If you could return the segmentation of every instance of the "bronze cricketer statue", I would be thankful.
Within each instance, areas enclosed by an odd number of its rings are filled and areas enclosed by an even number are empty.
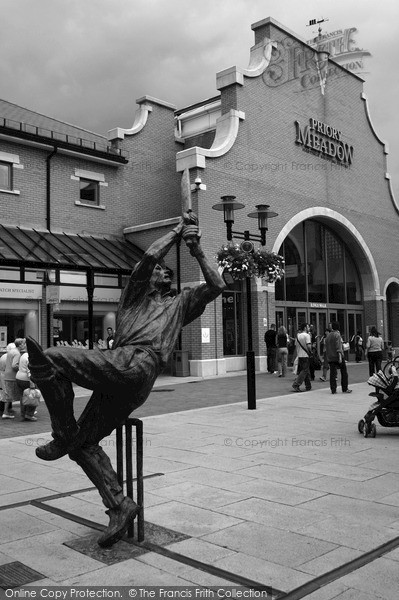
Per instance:
[[[41,460],[53,461],[67,455],[80,466],[99,491],[110,518],[108,527],[98,540],[100,546],[108,548],[124,536],[132,519],[137,515],[139,508],[131,498],[125,497],[109,458],[100,445],[100,441],[125,421],[132,412],[146,401],[158,376],[168,362],[182,328],[201,315],[207,304],[215,299],[225,287],[223,280],[215,267],[209,263],[201,247],[198,220],[189,207],[190,193],[188,170],[182,177],[182,188],[184,212],[175,228],[152,244],[135,267],[121,296],[117,312],[115,337],[112,349],[103,350],[66,347],[53,347],[43,350],[33,338],[27,338],[31,376],[41,391],[50,414],[53,440],[35,450]],[[192,288],[186,288],[176,295],[171,294],[171,272],[163,261],[171,247],[182,238],[199,264],[206,282]],[[73,383],[94,391],[79,420],[75,419],[73,405],[74,398]]]

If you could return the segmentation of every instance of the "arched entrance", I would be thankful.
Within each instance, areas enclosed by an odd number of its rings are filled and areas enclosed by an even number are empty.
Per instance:
[[[295,337],[299,323],[306,321],[312,323],[318,335],[322,335],[326,327],[333,321],[339,321],[341,332],[345,340],[350,341],[358,329],[365,335],[364,309],[366,302],[374,302],[379,295],[379,284],[374,260],[363,238],[352,224],[340,214],[324,207],[318,207],[301,212],[288,222],[276,240],[273,250],[284,254],[286,262],[286,271],[284,279],[275,284],[276,323],[286,325],[290,336]]]

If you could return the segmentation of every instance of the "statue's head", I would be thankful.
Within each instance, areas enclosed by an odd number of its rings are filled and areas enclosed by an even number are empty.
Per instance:
[[[168,292],[171,288],[173,276],[173,272],[163,261],[155,265],[150,281],[153,287],[163,293]]]

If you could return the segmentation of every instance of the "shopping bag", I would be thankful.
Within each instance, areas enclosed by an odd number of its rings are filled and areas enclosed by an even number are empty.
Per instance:
[[[35,407],[39,406],[41,399],[41,393],[39,389],[35,388],[29,388],[23,391],[22,402],[23,406],[28,406]]]

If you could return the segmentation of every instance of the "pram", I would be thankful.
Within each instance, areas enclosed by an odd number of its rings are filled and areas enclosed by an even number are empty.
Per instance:
[[[392,365],[388,370],[388,375],[386,375],[380,370],[377,374],[373,374],[367,381],[368,384],[375,387],[377,391],[370,395],[376,396],[376,401],[371,405],[369,410],[364,417],[358,423],[358,431],[366,437],[376,437],[377,428],[374,422],[375,416],[382,427],[399,427],[399,390],[398,386],[399,378],[396,368]]]

